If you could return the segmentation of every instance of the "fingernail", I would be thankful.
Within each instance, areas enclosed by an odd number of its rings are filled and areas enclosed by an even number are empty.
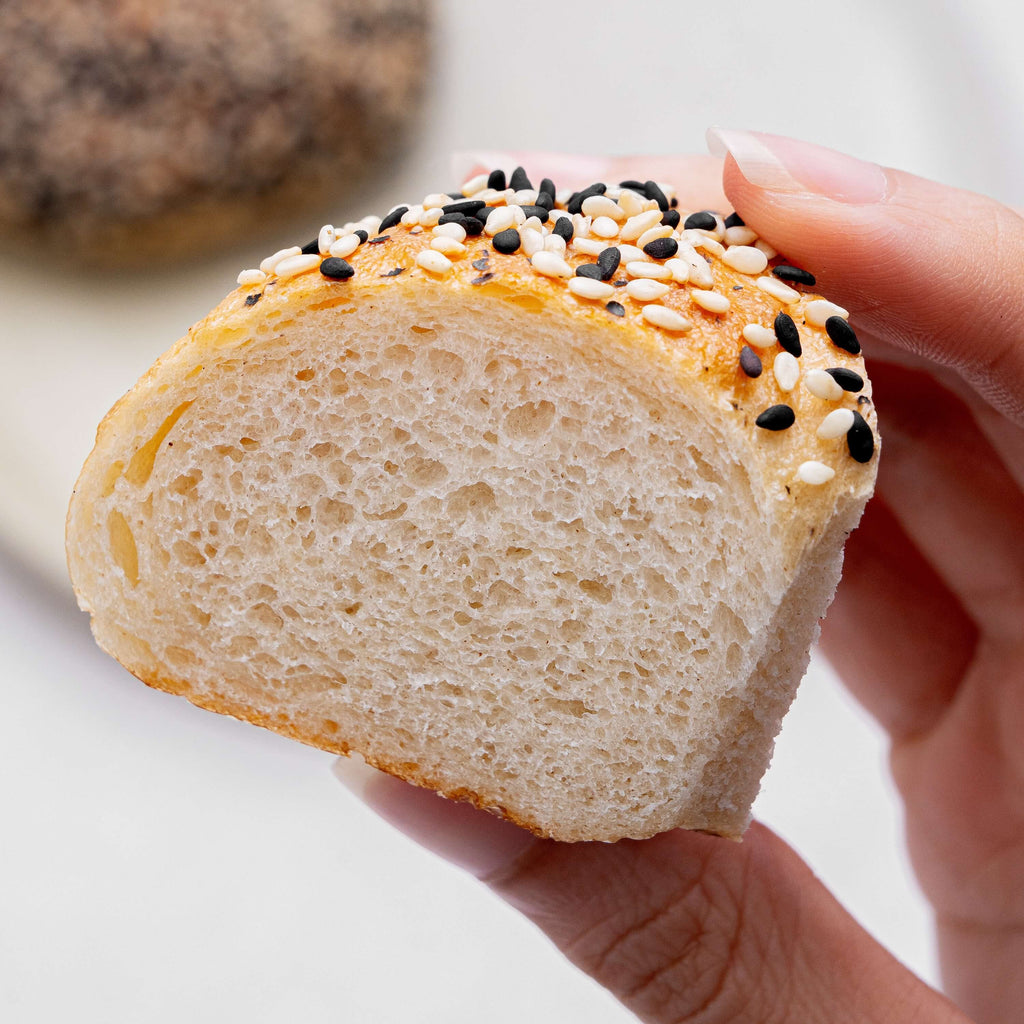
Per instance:
[[[411,785],[349,758],[341,758],[332,766],[335,776],[368,807],[397,830],[430,851],[482,880],[508,868],[530,848],[543,841],[514,825],[464,803],[450,801],[429,790]]]
[[[752,184],[767,190],[795,195],[824,197],[847,204],[869,204],[881,201],[887,195],[888,183],[884,170],[879,166],[827,148],[780,136],[712,127],[707,132],[707,142],[710,152],[717,156],[731,155],[745,178]]]

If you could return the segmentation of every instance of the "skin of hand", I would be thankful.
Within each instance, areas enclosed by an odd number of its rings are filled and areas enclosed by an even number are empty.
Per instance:
[[[905,804],[907,841],[920,884],[934,909],[945,997],[918,980],[859,927],[779,838],[755,822],[740,844],[679,830],[640,842],[561,844],[536,838],[505,822],[378,773],[361,774],[343,759],[336,771],[381,816],[428,848],[472,873],[546,932],[567,957],[616,995],[641,1020],[656,1023],[968,1022],[1001,1024],[1019,1020],[1024,993],[1024,509],[1024,217],[998,202],[802,142],[755,133],[714,130],[708,135],[717,157],[587,160],[552,154],[501,154],[478,161],[487,167],[523,164],[528,173],[574,187],[641,175],[678,184],[680,208],[732,210],[795,265],[814,271],[821,292],[850,310],[869,365],[883,446],[877,491],[847,548],[844,578],[823,629],[822,647],[844,682],[890,734],[892,771]]]

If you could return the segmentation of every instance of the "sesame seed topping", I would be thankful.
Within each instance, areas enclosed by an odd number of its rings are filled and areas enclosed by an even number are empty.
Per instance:
[[[534,204],[527,204],[520,207],[527,218],[536,217],[542,224],[547,222],[550,218],[549,212],[545,207]]]
[[[787,429],[795,422],[795,411],[787,404],[777,404],[768,408],[758,415],[755,421],[756,426],[769,431],[779,431]]]
[[[515,191],[512,196],[511,203],[517,205],[527,206],[536,204],[539,194],[537,190],[531,188]]]
[[[586,263],[578,265],[575,269],[576,276],[594,280],[605,280],[605,276],[601,267],[597,264]]]
[[[317,253],[325,255],[329,253],[330,247],[336,239],[337,235],[333,225],[327,224],[320,229],[318,240]]]
[[[516,191],[527,189],[532,189],[533,187],[522,166],[518,166],[514,170],[507,186]]]
[[[645,184],[638,180],[630,179],[619,182],[620,189],[628,189],[646,196],[646,191]]]
[[[775,336],[783,349],[795,357],[800,357],[803,353],[798,329],[794,320],[784,312],[780,312],[776,317],[773,324]]]
[[[317,268],[320,263],[320,256],[316,253],[309,253],[290,256],[277,263],[274,271],[279,278],[283,279],[293,277],[310,271]]]
[[[570,242],[573,236],[574,230],[573,223],[570,217],[558,217],[552,229],[555,235],[562,238],[566,243]]]
[[[627,215],[618,203],[604,195],[593,195],[586,198],[581,205],[581,211],[584,215],[594,217],[607,217],[617,222],[626,221]]]
[[[636,240],[647,230],[661,224],[661,212],[655,209],[645,211],[629,218],[621,229],[621,240],[628,242]]]
[[[822,485],[830,481],[835,475],[835,470],[819,461],[811,460],[801,463],[797,470],[796,477],[802,482],[816,486]]]
[[[240,272],[237,278],[238,285],[245,286],[259,285],[266,281],[268,275],[260,269],[253,268],[244,270]]]
[[[318,254],[320,250],[319,247],[319,238],[312,240],[301,247],[300,253],[306,255]]]
[[[690,284],[703,289],[710,289],[714,283],[714,278],[710,266],[706,260],[694,250],[688,247],[680,249],[680,256],[687,263],[689,270],[688,280]]]
[[[699,211],[689,215],[684,222],[684,229],[691,230],[715,230],[718,225],[718,223],[714,215],[711,211]]]
[[[481,285],[486,283],[492,279],[495,276],[493,272],[486,272],[471,281],[471,285]]]
[[[721,315],[727,313],[731,305],[730,300],[726,296],[714,291],[694,288],[690,291],[691,298],[697,305],[709,312]]]
[[[848,311],[834,303],[821,299],[807,302],[804,311],[805,320],[814,326],[822,327],[830,317],[839,317],[844,319],[848,317]]]
[[[330,256],[344,258],[356,251],[361,243],[359,236],[355,232],[338,237],[328,250]]]
[[[677,257],[668,260],[664,265],[670,271],[673,280],[683,285],[689,281],[690,271],[690,267],[686,260]]]
[[[635,278],[644,278],[660,280],[669,280],[673,276],[670,268],[663,264],[641,261],[632,261],[627,263],[625,269],[628,276]]]
[[[734,245],[727,249],[721,258],[725,264],[739,273],[753,275],[762,273],[768,265],[768,261],[764,254],[755,248],[743,245]]]
[[[362,229],[358,229],[353,232],[360,240],[360,243],[366,243],[369,237],[368,231]]]
[[[854,424],[854,411],[848,408],[834,409],[822,421],[816,431],[818,437],[827,440],[833,440],[845,436]]]
[[[596,195],[603,195],[607,190],[605,183],[595,183],[580,191],[573,193],[566,205],[568,212],[572,214],[577,214],[582,212],[582,204],[586,198]]]
[[[531,257],[531,263],[535,270],[544,276],[569,278],[575,275],[573,270],[563,258],[542,249]]]
[[[416,257],[416,264],[421,268],[433,274],[444,275],[451,271],[453,264],[446,256],[439,252],[429,249],[420,252]]]
[[[521,232],[523,242],[522,251],[528,258],[536,252],[543,249],[564,257],[565,249],[565,242],[556,235],[544,235],[540,228],[524,228]],[[536,223],[535,219],[531,222]]]
[[[778,254],[776,250],[761,238],[759,238],[752,244],[757,248],[764,253],[769,260],[774,259]]]
[[[444,254],[449,257],[456,256],[463,256],[467,251],[466,246],[454,238],[445,235],[441,235],[432,239],[430,245],[431,249]]]
[[[286,258],[302,254],[299,246],[292,246],[276,252],[262,261],[259,268],[262,271],[266,274],[273,274],[277,265]]]
[[[874,450],[874,437],[870,427],[860,413],[852,410],[854,421],[847,434],[847,443],[850,454],[854,460],[860,463],[866,463],[871,460]]]
[[[762,361],[750,346],[744,346],[741,350],[739,359],[739,363],[742,371],[750,378],[756,378],[760,376],[763,371]]]
[[[597,256],[607,248],[606,242],[602,240],[579,237],[579,234],[575,234],[573,240],[573,248],[587,255]]]
[[[576,276],[568,281],[568,290],[580,298],[592,300],[606,300],[614,294],[614,286],[587,276]]]
[[[795,356],[787,352],[778,352],[773,362],[773,373],[780,389],[786,392],[793,390],[799,381],[800,373],[799,363]]]
[[[745,226],[726,227],[724,238],[724,242],[728,245],[752,245],[757,239],[756,232]]]
[[[487,188],[489,184],[489,178],[486,173],[482,173],[466,181],[463,185],[461,191],[462,195],[469,197],[473,196]]]
[[[756,279],[756,286],[786,304],[791,304],[800,300],[801,296],[799,292],[772,277],[763,276]]]
[[[486,234],[493,236],[515,225],[515,215],[514,211],[520,209],[516,207],[499,207],[492,208],[493,212],[488,213],[484,228]]]
[[[664,225],[659,223],[641,234],[636,241],[636,245],[643,250],[653,241],[670,237],[673,233],[673,229],[667,225]],[[676,244],[678,249],[678,241]]]
[[[602,280],[610,280],[614,275],[620,265],[622,257],[620,248],[613,246],[602,249],[597,258],[597,264],[601,271]]]
[[[390,235],[377,235],[379,236],[369,239],[367,245],[378,245],[386,243],[390,239]]]
[[[646,257],[642,250],[634,245],[619,243],[615,246],[619,251],[621,261],[625,263],[637,261],[644,261]]]
[[[497,169],[491,171],[487,179],[487,188],[502,191],[506,188],[506,176],[503,170]]]
[[[248,307],[254,306],[262,296],[262,293],[251,293],[245,297],[244,304]]]
[[[477,270],[484,271],[488,269],[489,263],[489,253],[485,252],[482,256],[472,262],[472,267]]]
[[[613,315],[620,317],[625,316],[625,309],[623,305],[616,301],[608,301],[605,306],[606,310]]]
[[[625,187],[621,192],[617,201],[619,205],[628,218],[645,211],[651,201],[637,191]]]
[[[727,229],[738,227],[744,227],[745,223],[738,213],[734,212],[725,217],[724,224]]]
[[[674,229],[678,227],[681,219],[681,216],[677,210],[668,210],[663,214],[661,223]]]
[[[804,270],[788,265],[780,265],[773,267],[771,273],[777,278],[786,282],[812,287],[816,284],[816,279],[814,275]]]
[[[386,215],[377,228],[377,233],[379,234],[388,229],[397,225],[402,219],[403,215],[409,211],[409,206],[399,206]]]
[[[809,371],[804,378],[805,387],[814,396],[827,401],[839,401],[843,396],[844,392],[842,388],[830,374],[822,369],[816,368]]]
[[[757,348],[765,348],[774,347],[778,340],[774,332],[770,329],[758,324],[751,323],[744,326],[742,332],[743,338],[751,345]]]
[[[683,240],[687,242],[696,249],[703,249],[707,252],[719,258],[724,255],[725,249],[719,242],[710,236],[700,232],[691,231],[684,233]]]
[[[617,235],[619,230],[617,224],[612,218],[601,216],[593,220],[590,231],[595,236],[606,239],[613,238]]]
[[[355,270],[345,259],[331,256],[325,259],[319,264],[320,273],[325,277],[337,280],[346,280],[354,276]]]
[[[658,281],[642,278],[638,278],[628,282],[625,286],[627,294],[637,302],[652,302],[662,298],[670,291],[669,286]]]
[[[482,221],[473,215],[460,220],[459,223],[464,229],[467,235],[474,237],[479,236],[484,231],[484,225]]]
[[[827,318],[824,325],[828,335],[836,347],[855,355],[860,353],[861,347],[854,331],[842,316],[835,315]]]
[[[824,372],[830,375],[843,391],[847,392],[856,393],[862,390],[864,386],[864,380],[859,374],[852,370],[840,367],[828,368]]]
[[[518,231],[510,227],[495,234],[492,241],[493,246],[498,252],[506,254],[511,254],[517,251],[521,244],[521,237]]]
[[[466,199],[442,206],[442,215],[449,215],[457,213],[466,216],[474,215],[486,207],[485,201],[474,199]]]
[[[668,211],[670,207],[669,201],[661,187],[654,180],[649,180],[644,183],[643,189],[648,198],[657,202],[659,209],[663,212]]]
[[[539,187],[539,193],[542,195],[547,194],[551,199],[554,203],[557,194],[555,185],[550,178],[543,178]]]
[[[435,237],[440,236],[446,236],[453,239],[458,242],[463,242],[467,234],[464,227],[461,223],[449,221],[443,224],[439,224],[432,229],[432,233]]]
[[[676,311],[664,306],[656,304],[650,304],[643,307],[642,315],[645,320],[653,325],[675,333],[683,333],[692,330],[692,323]]]

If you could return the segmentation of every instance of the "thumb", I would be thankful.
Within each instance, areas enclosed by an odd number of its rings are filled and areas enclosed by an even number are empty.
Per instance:
[[[851,157],[832,150],[778,136],[713,128],[708,133],[709,148],[718,156],[727,156],[723,181],[727,195],[746,223],[794,262],[815,274],[823,292],[851,310],[851,320],[875,337],[956,371],[999,411],[1024,423],[1024,344],[1020,341],[1024,314],[1024,217],[995,200]]]
[[[950,1003],[912,975],[858,927],[789,848],[768,830],[755,824],[740,843],[692,832],[674,831],[643,841],[565,844],[539,838],[466,804],[454,803],[343,759],[337,763],[335,774],[383,818],[422,845],[479,878],[508,903],[540,927],[566,956],[649,1024],[763,1024],[805,1024],[810,1021],[876,1022],[925,1020],[951,1024],[968,1024]]]

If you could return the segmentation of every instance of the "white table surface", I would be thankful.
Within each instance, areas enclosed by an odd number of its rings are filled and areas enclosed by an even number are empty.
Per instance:
[[[95,648],[65,583],[61,534],[67,496],[100,417],[151,361],[232,287],[237,270],[261,257],[241,242],[236,251],[172,273],[101,278],[42,268],[31,256],[0,264],[0,734],[0,1017],[24,1023],[352,1021],[451,1024],[529,1020],[613,1024],[633,1018],[558,956],[546,941],[481,888],[376,822],[331,776],[329,756],[146,689]],[[599,153],[699,151],[709,122],[795,134],[1024,203],[1024,136],[1003,126],[1020,124],[1024,93],[1012,46],[1024,19],[995,1],[902,5],[793,2],[787,5],[702,4],[697,23],[683,23],[684,6],[673,2],[484,4],[449,0],[440,4],[438,55],[421,133],[410,158],[384,182],[334,212],[335,222],[449,185],[450,151],[524,148]],[[883,738],[816,661],[783,731],[757,812],[796,846],[864,925],[911,966],[934,981],[927,915],[899,847],[900,814],[886,774]]]

